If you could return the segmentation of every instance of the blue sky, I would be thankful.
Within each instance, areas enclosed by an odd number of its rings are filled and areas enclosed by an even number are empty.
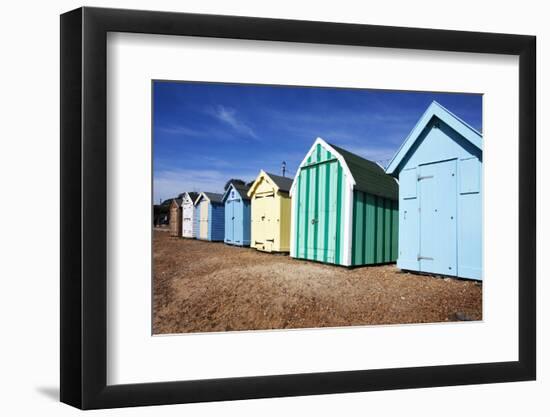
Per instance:
[[[255,178],[260,169],[280,174],[282,160],[286,162],[288,174],[293,175],[314,140],[319,137],[368,159],[385,164],[393,155],[431,102],[435,100],[478,130],[482,127],[482,95],[350,89],[266,86],[233,84],[170,82],[154,81],[153,86],[153,171],[154,201],[164,200],[185,191],[204,191],[221,192],[227,179],[238,178],[248,181]]]

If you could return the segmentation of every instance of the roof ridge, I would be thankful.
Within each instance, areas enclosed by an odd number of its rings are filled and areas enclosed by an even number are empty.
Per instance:
[[[482,132],[481,132],[472,126],[457,115],[453,113],[438,102],[434,99],[431,104],[432,105],[434,104],[447,113],[451,116],[452,116],[463,124],[470,129],[475,133],[481,136],[483,136]]]
[[[369,166],[375,167],[377,171],[382,170],[380,171],[384,172],[384,168],[380,166],[377,162],[364,157],[358,154],[348,150],[340,147],[340,146],[327,142],[327,143],[338,151],[342,151],[346,153],[350,154],[368,163]]]
[[[426,109],[409,132],[389,163],[386,168],[386,173],[394,175],[402,161],[407,155],[416,141],[435,116],[459,134],[473,145],[481,149],[481,141],[483,134],[471,126],[452,112],[434,100]]]
[[[336,157],[346,172],[346,177],[349,176],[349,181],[354,189],[393,200],[397,200],[397,184],[393,178],[386,174],[384,169],[375,162],[361,156],[329,142],[321,138],[317,138],[304,159],[298,170],[297,176],[306,162],[307,157],[318,143],[324,144],[323,146]]]

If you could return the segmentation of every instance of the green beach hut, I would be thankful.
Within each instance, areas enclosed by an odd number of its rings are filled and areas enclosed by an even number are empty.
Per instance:
[[[293,182],[290,192],[292,197],[291,218],[291,238],[290,255],[295,258],[347,266],[355,266],[387,263],[397,261],[398,213],[398,184],[378,164],[317,138],[300,165]]]

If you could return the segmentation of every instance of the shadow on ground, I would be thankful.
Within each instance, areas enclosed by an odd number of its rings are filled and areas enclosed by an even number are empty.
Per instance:
[[[60,393],[59,387],[49,386],[51,387],[37,387],[36,390],[39,393],[53,401],[59,401]]]

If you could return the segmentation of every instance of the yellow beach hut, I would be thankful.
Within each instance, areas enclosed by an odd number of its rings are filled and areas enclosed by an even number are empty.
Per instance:
[[[291,199],[289,193],[293,179],[272,174],[262,170],[250,188],[247,194],[251,200],[251,242],[250,246],[258,250],[268,252],[289,252],[290,246]]]

